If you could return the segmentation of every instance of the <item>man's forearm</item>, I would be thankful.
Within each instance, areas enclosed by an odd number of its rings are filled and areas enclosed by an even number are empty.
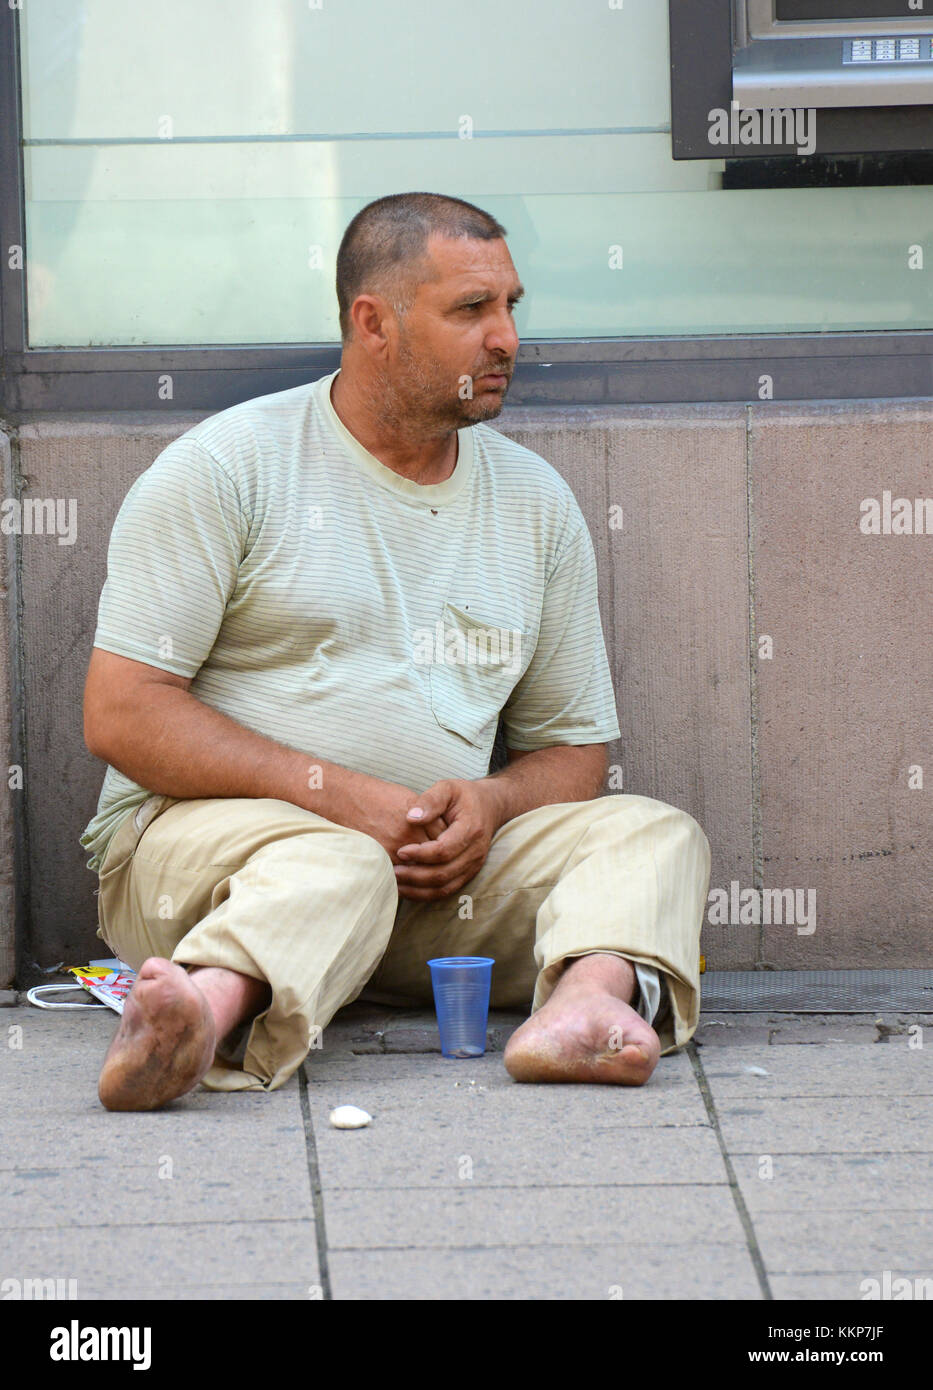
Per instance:
[[[481,785],[490,788],[496,808],[498,827],[517,816],[543,805],[589,800],[599,795],[604,785],[607,765],[606,745],[557,746],[529,752],[498,772],[480,780]]]
[[[184,799],[235,797],[267,797],[285,800],[344,824],[363,775],[257,734],[186,691],[156,682],[136,690],[131,708],[113,711],[105,745],[93,750],[122,773],[151,792]]]

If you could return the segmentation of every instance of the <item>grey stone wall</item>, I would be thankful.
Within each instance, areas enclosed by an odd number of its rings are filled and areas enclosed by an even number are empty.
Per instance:
[[[704,948],[710,969],[916,967],[928,964],[933,882],[933,822],[915,768],[933,777],[930,717],[933,647],[928,614],[933,534],[864,535],[858,526],[863,498],[933,496],[933,400],[713,406],[518,408],[506,410],[495,427],[545,456],[570,482],[586,515],[597,551],[603,624],[615,681],[622,738],[609,751],[623,789],[685,807],[704,826],[713,847],[712,881],[751,918],[762,889],[800,890],[799,904],[815,904],[815,928],[737,920],[705,927]],[[5,650],[22,654],[22,677],[13,670],[0,693],[0,728],[10,766],[20,737],[26,785],[0,793],[0,985],[9,981],[18,912],[20,984],[36,979],[40,968],[97,955],[95,877],[77,838],[95,808],[104,768],[83,746],[81,703],[111,525],[129,485],[167,443],[203,415],[98,416],[51,416],[23,421],[11,432],[7,485],[35,498],[77,499],[78,529],[73,546],[46,535],[10,536],[1,576]],[[23,838],[19,868],[14,853],[17,826]]]

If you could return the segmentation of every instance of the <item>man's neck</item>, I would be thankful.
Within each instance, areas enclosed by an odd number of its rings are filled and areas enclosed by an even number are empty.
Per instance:
[[[415,434],[406,434],[400,423],[393,421],[389,429],[369,403],[364,393],[356,390],[350,378],[341,369],[331,384],[330,399],[335,412],[345,427],[364,448],[393,472],[419,485],[435,485],[447,480],[454,473],[460,448],[456,429],[426,439]]]

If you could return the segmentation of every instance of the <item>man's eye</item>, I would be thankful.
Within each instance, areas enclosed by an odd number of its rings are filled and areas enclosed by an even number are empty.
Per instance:
[[[462,306],[461,307],[468,310],[482,308],[486,301],[478,301],[473,303]],[[517,301],[515,302],[509,302],[507,306],[510,313],[514,311],[517,306]]]

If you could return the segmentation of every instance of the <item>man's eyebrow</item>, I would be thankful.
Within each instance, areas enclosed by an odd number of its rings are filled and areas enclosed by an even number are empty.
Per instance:
[[[486,291],[477,291],[471,294],[468,292],[456,301],[458,307],[468,304],[485,302],[494,297],[487,289]],[[521,285],[507,297],[510,303],[517,303],[525,295],[525,287]]]

